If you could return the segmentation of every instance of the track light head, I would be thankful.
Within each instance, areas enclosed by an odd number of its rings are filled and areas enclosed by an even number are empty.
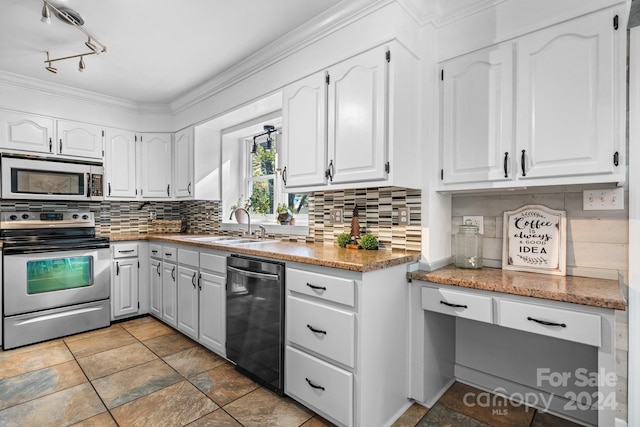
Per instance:
[[[86,66],[82,56],[80,58],[79,65],[78,71],[83,72],[85,70]]]
[[[45,23],[46,24],[51,24],[50,11],[48,5],[45,3],[43,3],[43,6],[41,16],[41,22]]]

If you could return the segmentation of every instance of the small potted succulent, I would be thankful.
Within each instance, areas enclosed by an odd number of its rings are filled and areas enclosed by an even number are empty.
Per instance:
[[[280,203],[277,207],[276,212],[278,222],[282,225],[289,225],[294,221],[293,214],[289,207],[284,204]]]
[[[361,247],[366,250],[377,250],[379,245],[378,241],[376,237],[370,233],[364,233],[360,238],[359,242]]]
[[[352,240],[351,234],[347,233],[342,233],[337,236],[337,245],[343,248],[346,248],[348,244],[351,244]]]

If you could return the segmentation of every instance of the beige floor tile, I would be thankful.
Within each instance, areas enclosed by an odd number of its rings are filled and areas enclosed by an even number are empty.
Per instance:
[[[34,371],[29,372],[16,376],[0,380],[0,410],[49,394],[84,383],[88,381],[75,360]]]
[[[237,371],[231,363],[225,363],[211,370],[195,375],[188,380],[220,406],[223,406],[237,399],[258,388],[259,386],[251,380]]]
[[[199,346],[190,348],[163,358],[164,361],[166,362],[183,376],[187,378],[199,373],[205,372],[225,363],[225,359]]]
[[[28,351],[15,351],[11,350],[0,353],[0,379],[4,379],[36,370],[66,362],[73,360],[73,356],[62,341],[53,345],[44,347],[35,347]]]
[[[77,359],[112,349],[135,343],[138,341],[130,334],[122,328],[115,328],[101,334],[90,335],[85,338],[77,340],[67,341],[67,346]]]
[[[144,316],[146,317],[142,317],[130,320],[125,321],[118,323],[118,325],[125,329],[128,329],[132,327],[139,326],[144,324],[153,323],[160,323],[158,320],[150,316]]]
[[[336,425],[318,415],[315,415],[314,417],[304,423],[301,427],[333,427]],[[411,427],[412,427],[416,424],[412,424]]]
[[[77,340],[79,340],[116,331],[123,329],[117,324],[110,325],[111,326],[82,333],[65,337],[64,336],[63,340],[68,343]]]
[[[414,427],[426,414],[429,410],[425,406],[415,403],[406,410],[401,417],[392,424],[392,427]]]
[[[260,388],[227,405],[223,409],[228,413],[246,427],[262,427],[266,426],[291,427],[297,427],[310,419],[315,414],[288,398],[279,396],[263,388]]]
[[[105,404],[110,409],[121,405],[154,392],[183,380],[183,377],[161,360],[157,359],[95,380],[93,382],[94,387]]]
[[[7,357],[7,355],[14,355],[22,353],[30,352],[36,350],[41,350],[48,347],[55,346],[60,344],[64,344],[63,338],[60,338],[26,346],[8,350],[0,349],[0,361],[2,361],[4,357]]]
[[[116,423],[109,412],[104,412],[102,413],[82,421],[78,423],[69,427],[117,427]]]
[[[194,421],[215,410],[219,407],[187,381],[183,381],[113,409],[112,414],[117,422],[121,427],[134,426],[182,426]]]
[[[138,339],[138,340],[143,341],[163,335],[174,333],[177,331],[157,321],[153,321],[129,327],[126,330]]]
[[[222,409],[219,409],[199,419],[188,425],[188,427],[243,427],[238,422]]]
[[[427,413],[425,417],[420,420],[416,427],[432,427],[436,426],[449,427],[491,427],[491,426],[447,407],[438,403],[436,403]]]
[[[197,346],[198,344],[190,339],[179,333],[173,333],[159,336],[142,342],[143,344],[160,357],[165,357],[183,350]]]
[[[72,424],[85,420],[105,411],[106,409],[89,383],[85,383],[0,411],[0,425],[4,427],[38,427],[63,426]]]
[[[544,413],[536,411],[531,427],[579,427],[579,424],[574,423],[570,421],[563,419],[548,413]]]
[[[153,353],[140,343],[136,343],[99,353],[86,357],[78,359],[78,362],[89,379],[92,380],[102,377],[148,362],[157,358]]]

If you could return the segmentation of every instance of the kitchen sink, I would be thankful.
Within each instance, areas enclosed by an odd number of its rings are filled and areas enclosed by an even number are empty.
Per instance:
[[[208,236],[206,237],[198,237],[188,238],[188,240],[199,242],[208,243],[212,243],[228,245],[241,244],[253,243],[272,242],[273,240],[268,239],[248,238],[229,236]]]
[[[228,245],[242,244],[251,243],[262,243],[273,242],[274,240],[269,239],[247,238],[234,238],[236,239],[227,240],[216,242],[216,243]]]
[[[186,238],[189,240],[201,242],[211,242],[211,243],[229,240],[238,240],[238,237],[228,236],[207,236],[205,237],[200,237]]]

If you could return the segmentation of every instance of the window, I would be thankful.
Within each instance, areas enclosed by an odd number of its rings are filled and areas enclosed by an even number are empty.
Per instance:
[[[294,224],[305,226],[308,222],[308,194],[286,193],[277,168],[277,154],[279,130],[270,134],[270,141],[265,134],[255,139],[255,145],[253,137],[245,141],[247,163],[246,178],[246,189],[249,196],[247,202],[250,211],[257,222],[278,223],[277,214],[283,211],[290,213],[280,217],[281,224],[291,224],[291,218]],[[262,219],[252,214],[265,215]]]

